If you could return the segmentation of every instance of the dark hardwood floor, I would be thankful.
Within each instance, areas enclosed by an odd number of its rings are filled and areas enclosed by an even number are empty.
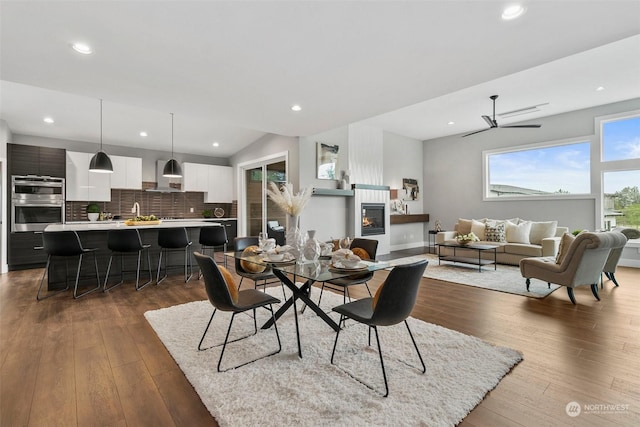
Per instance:
[[[132,280],[107,293],[95,293],[74,301],[70,291],[37,303],[35,297],[42,269],[0,274],[0,426],[79,426],[92,425],[115,426],[205,426],[217,424],[142,315],[146,311],[206,298],[202,282],[194,279],[185,285],[177,272],[159,286],[151,285],[136,293]],[[452,329],[522,351],[525,359],[462,421],[461,426],[635,426],[640,425],[640,269],[621,267],[616,274],[620,288],[606,281],[599,302],[594,299],[588,286],[576,289],[577,306],[571,305],[565,289],[561,288],[542,300],[424,279],[413,316]],[[572,400],[586,406],[578,417],[568,417],[565,408]],[[383,281],[387,273],[381,270],[370,284],[373,290]],[[416,250],[393,254],[399,256],[413,255]]]

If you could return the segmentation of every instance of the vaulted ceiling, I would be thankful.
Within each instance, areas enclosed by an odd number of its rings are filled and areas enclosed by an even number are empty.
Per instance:
[[[175,114],[175,151],[226,158],[268,133],[302,137],[360,121],[421,140],[480,129],[486,125],[480,116],[491,113],[490,95],[499,94],[497,113],[543,104],[537,112],[500,119],[501,125],[640,96],[640,1],[533,1],[523,2],[527,12],[517,20],[505,21],[500,18],[504,1],[120,1],[1,1],[0,6],[0,116],[15,133],[94,142],[100,141],[99,99],[104,99],[103,128],[105,144],[169,150],[171,138],[170,112]],[[80,55],[69,47],[78,40],[92,46],[93,54]],[[43,123],[44,116],[54,117],[54,124]],[[297,103],[302,111],[290,110]]]

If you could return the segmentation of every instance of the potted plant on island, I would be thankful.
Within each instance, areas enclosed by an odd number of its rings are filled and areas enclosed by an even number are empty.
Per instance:
[[[93,202],[87,205],[86,210],[88,218],[91,221],[95,221],[99,218],[100,208],[98,204]]]

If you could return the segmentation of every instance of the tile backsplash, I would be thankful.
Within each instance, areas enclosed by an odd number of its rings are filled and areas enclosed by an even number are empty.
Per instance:
[[[131,210],[135,202],[139,202],[141,215],[148,215],[152,214],[160,218],[202,218],[203,210],[213,210],[218,207],[223,209],[225,213],[224,218],[237,218],[237,202],[229,203],[204,203],[204,194],[200,192],[185,192],[167,193],[149,192],[144,190],[156,187],[154,182],[143,182],[143,190],[131,190],[111,189],[111,202],[97,202],[103,212],[118,215],[123,219],[132,218]],[[86,205],[90,202],[68,201],[66,205],[66,221],[80,221],[87,220]]]

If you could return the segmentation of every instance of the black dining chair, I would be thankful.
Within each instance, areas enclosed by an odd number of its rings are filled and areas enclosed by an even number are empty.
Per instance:
[[[76,231],[59,231],[55,232],[43,232],[43,248],[48,255],[46,265],[40,283],[37,294],[37,301],[45,299],[65,291],[69,290],[68,273],[68,266],[65,259],[65,279],[66,287],[62,289],[44,296],[40,296],[45,277],[48,275],[51,262],[54,257],[60,257],[65,258],[74,257],[78,257],[78,261],[73,296],[76,299],[93,292],[97,290],[101,287],[96,256],[96,248],[84,248]],[[89,289],[79,294],[78,293],[78,288],[83,258],[87,254],[93,254],[95,270],[97,283],[97,287]]]
[[[241,278],[240,282],[238,285],[238,289],[240,289],[243,280],[246,278],[254,282],[254,289],[261,285],[266,290],[266,285],[274,283],[280,283],[283,291],[283,296],[286,296],[284,286],[269,267],[265,268],[263,271],[255,272],[247,271],[243,264],[246,266],[246,262],[242,261],[236,257],[235,262],[235,268],[236,272]],[[240,253],[250,246],[258,246],[258,237],[254,236],[247,237],[238,237],[234,238],[235,250]]]
[[[103,293],[118,286],[124,282],[124,275],[125,271],[124,264],[124,255],[137,253],[136,282],[135,289],[140,290],[149,284],[153,281],[151,268],[151,264],[149,252],[150,244],[143,244],[138,229],[122,229],[118,230],[109,230],[107,238],[107,246],[111,252],[104,282],[103,289]],[[120,281],[112,286],[107,287],[109,277],[114,256],[120,256]],[[149,276],[149,280],[141,285],[139,285],[141,261],[141,254],[146,251],[147,264]]]
[[[362,299],[338,306],[332,310],[340,314],[340,325],[346,317],[369,326],[369,338],[368,345],[371,346],[371,328],[375,334],[385,387],[384,397],[388,397],[389,391],[388,384],[378,332],[378,326],[389,326],[404,322],[406,326],[421,363],[422,367],[422,373],[426,373],[426,367],[410,328],[406,320],[414,306],[422,276],[428,264],[428,260],[421,260],[414,263],[394,267],[376,293],[375,297]],[[340,330],[337,330],[331,357],[331,364],[333,364]],[[375,389],[349,374],[353,378],[373,390]]]
[[[320,304],[323,292],[325,287],[343,292],[343,301],[345,304],[348,297],[350,300],[349,287],[357,285],[364,284],[370,296],[372,296],[370,289],[367,282],[372,279],[374,272],[367,272],[365,273],[359,273],[353,276],[337,279],[322,283],[318,304],[319,306]],[[378,241],[373,239],[355,238],[351,243],[350,248],[356,255],[361,254],[360,259],[366,259],[375,260],[377,253]],[[365,252],[360,252],[359,249]]]
[[[160,250],[157,273],[156,283],[159,284],[167,277],[168,264],[167,260],[169,251],[176,250],[184,250],[184,266],[185,284],[189,281],[192,276],[192,263],[189,249],[193,243],[189,239],[186,228],[182,227],[178,227],[176,228],[161,228],[158,232],[158,245],[160,246]],[[163,257],[163,253],[165,260],[165,274],[160,278]],[[189,272],[187,275],[187,265],[189,268]]]
[[[215,248],[222,247],[223,252],[223,263],[226,269],[227,265],[226,257],[224,254],[227,250],[227,246],[228,240],[225,227],[223,226],[210,226],[206,227],[201,227],[199,235],[199,242],[201,246],[201,253],[206,254],[207,249],[210,249],[211,255],[215,260]],[[201,276],[201,272],[198,277],[199,279]]]
[[[218,266],[212,258],[195,251],[194,256],[202,272],[205,282],[205,287],[209,301],[214,308],[213,312],[198,345],[198,350],[203,351],[213,347],[217,347],[221,344],[214,345],[204,348],[202,346],[217,310],[231,312],[232,314],[217,365],[217,371],[222,372],[240,367],[275,354],[281,352],[281,343],[272,305],[281,302],[267,293],[252,289],[237,290],[233,277],[224,267]],[[278,343],[278,349],[258,358],[240,364],[230,368],[221,369],[221,364],[227,344],[247,338],[258,333],[256,314],[256,308],[264,308],[270,311]],[[253,310],[254,333],[229,341],[229,337],[236,314],[242,313]]]

